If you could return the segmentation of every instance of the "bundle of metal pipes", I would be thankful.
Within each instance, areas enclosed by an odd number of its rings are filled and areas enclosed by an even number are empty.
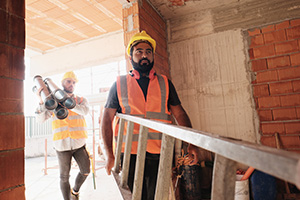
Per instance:
[[[74,99],[68,96],[68,94],[57,86],[50,78],[46,78],[44,81],[42,77],[43,76],[37,75],[34,77],[34,81],[35,85],[32,90],[36,94],[39,90],[39,88],[44,88],[40,91],[40,95],[47,110],[52,110],[58,119],[65,119],[68,115],[68,109],[73,109],[76,105],[76,103]]]

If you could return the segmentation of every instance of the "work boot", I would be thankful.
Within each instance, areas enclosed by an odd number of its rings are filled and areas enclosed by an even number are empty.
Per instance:
[[[72,188],[71,193],[71,200],[79,200],[79,193],[75,193]]]

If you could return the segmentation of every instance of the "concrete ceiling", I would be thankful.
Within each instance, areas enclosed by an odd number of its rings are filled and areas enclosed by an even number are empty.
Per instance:
[[[129,0],[25,0],[26,4],[26,48],[42,54],[76,43],[84,41],[113,32],[120,31],[122,30],[122,6],[128,4]],[[153,0],[149,0],[165,19],[178,18],[189,13],[230,3],[238,2],[240,0]]]
[[[122,30],[122,5],[119,0],[26,0],[26,48],[32,50],[42,53],[45,53],[68,45],[114,32]]]

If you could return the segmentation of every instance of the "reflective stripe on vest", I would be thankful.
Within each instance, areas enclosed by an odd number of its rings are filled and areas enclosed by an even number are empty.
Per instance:
[[[52,125],[53,139],[54,141],[59,140],[61,140],[69,137],[73,139],[87,138],[87,127],[86,122],[84,116],[80,115],[76,113],[71,110],[67,110],[69,111],[69,113],[66,119],[61,120],[55,117],[54,113],[52,119]],[[77,99],[76,97],[76,101],[77,103]]]
[[[170,113],[167,106],[169,94],[169,89],[168,80],[166,76],[160,75],[156,75],[153,79],[149,81],[147,96],[147,101],[145,101],[144,95],[140,87],[135,78],[129,75],[124,76],[119,76],[117,79],[117,91],[120,105],[123,113],[132,115],[146,117],[144,118],[170,123],[171,123],[171,118]],[[149,129],[148,134],[147,152],[152,153],[160,153],[162,135],[161,133],[151,129]],[[135,123],[134,127],[132,148],[131,151],[132,155],[137,153],[137,144],[139,136],[139,125]],[[126,135],[127,129],[127,123],[125,123],[124,132],[123,134]],[[116,125],[115,130],[115,137],[118,133],[118,125]],[[123,142],[123,151],[125,145]]]

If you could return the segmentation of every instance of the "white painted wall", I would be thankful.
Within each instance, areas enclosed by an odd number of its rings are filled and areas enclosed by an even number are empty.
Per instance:
[[[48,52],[44,54],[34,55],[30,58],[30,75],[33,76],[39,74],[45,76],[62,73],[67,71],[89,67],[108,63],[114,61],[119,61],[125,59],[125,50],[123,32],[119,30],[118,32],[110,33],[100,37],[90,39],[90,40],[74,44],[55,50]]]
[[[169,44],[171,77],[184,107],[188,113],[191,119],[194,128],[200,130],[221,135],[245,140],[246,141],[256,142],[255,117],[255,109],[253,108],[252,95],[249,76],[246,70],[246,58],[244,50],[244,44],[241,30],[232,30],[186,40]]]

